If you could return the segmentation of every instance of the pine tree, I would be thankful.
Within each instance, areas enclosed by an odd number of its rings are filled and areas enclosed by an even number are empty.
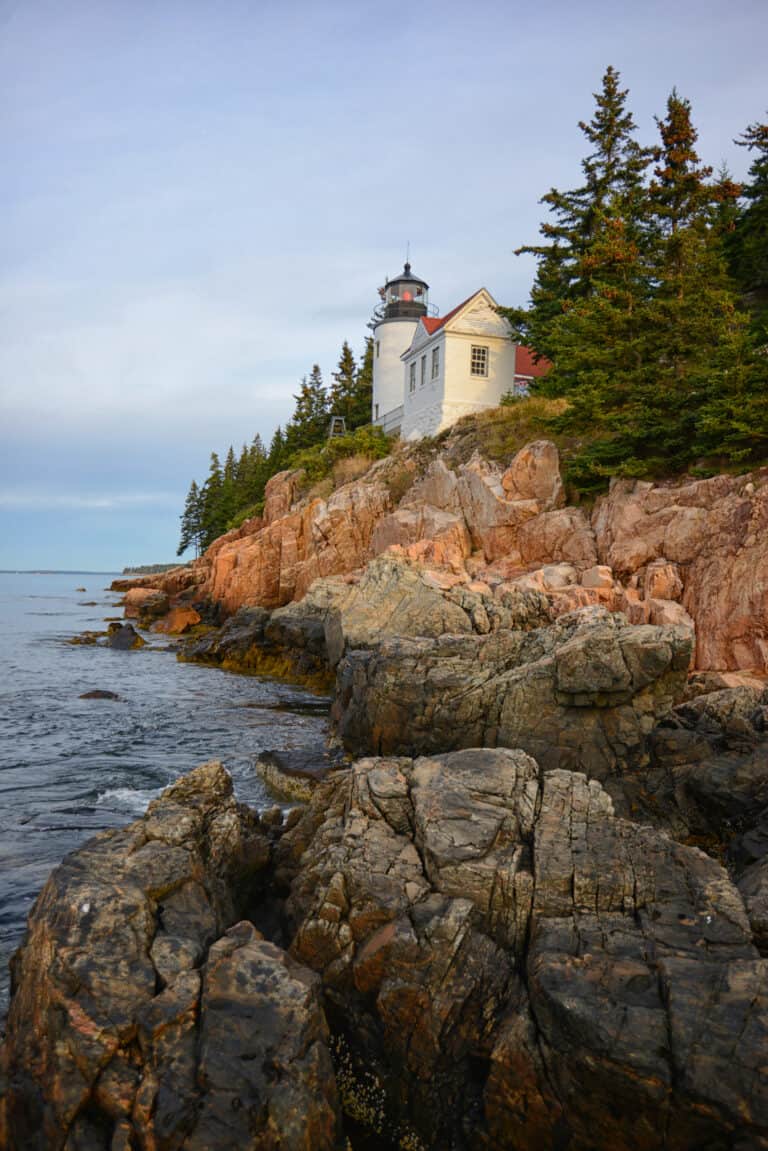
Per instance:
[[[718,450],[735,456],[744,444],[724,440],[725,397],[749,390],[749,352],[743,316],[739,315],[723,259],[721,215],[726,198],[723,181],[710,183],[711,169],[700,165],[689,103],[672,92],[664,119],[658,121],[661,138],[654,178],[644,199],[617,194],[614,203],[593,216],[593,239],[573,264],[579,277],[589,279],[590,291],[566,302],[560,315],[550,321],[548,339],[556,365],[545,386],[554,394],[567,395],[569,403],[562,425],[589,438],[570,464],[570,478],[587,489],[612,474],[642,475],[677,471]]]
[[[749,351],[746,320],[737,310],[735,288],[727,272],[723,245],[724,181],[711,182],[712,168],[702,165],[696,150],[697,134],[692,122],[690,103],[673,91],[668,101],[665,120],[657,120],[662,143],[648,197],[658,245],[658,256],[650,307],[658,347],[653,361],[659,436],[673,468],[695,458],[696,453],[717,450],[718,429],[710,418],[708,434],[702,434],[703,414],[728,393],[745,386]]]
[[[330,414],[343,417],[348,431],[352,426],[352,413],[355,401],[355,395],[357,371],[355,359],[348,342],[344,340],[336,371],[332,373],[333,383],[330,390],[329,401]]]
[[[220,535],[226,530],[226,521],[222,512],[221,496],[222,494],[223,476],[219,458],[216,452],[211,452],[209,473],[201,493],[202,502],[201,523],[201,542],[204,550]]]
[[[176,555],[181,556],[190,546],[194,547],[196,558],[199,554],[202,541],[202,501],[200,491],[195,481],[193,480],[186,498],[184,509],[181,519],[181,530],[180,541]]]
[[[282,428],[278,426],[273,434],[267,458],[267,476],[269,477],[276,474],[284,468],[287,458],[287,452],[285,438]]]
[[[373,358],[373,338],[368,336],[364,353],[359,366],[355,362],[354,356],[348,342],[344,341],[336,371],[331,374],[334,382],[331,388],[329,400],[329,415],[338,415],[344,417],[347,432],[371,423]]]
[[[746,203],[727,244],[727,249],[731,271],[755,319],[755,332],[759,344],[768,344],[768,123],[757,122],[748,126],[740,139],[734,142],[755,154],[749,169],[749,179],[741,190]]]
[[[365,343],[365,349],[357,371],[355,394],[356,398],[352,417],[353,421],[352,428],[364,426],[372,422],[373,372],[374,341],[372,336],[367,336]]]
[[[553,358],[555,350],[550,338],[552,323],[575,301],[588,296],[596,290],[600,277],[590,258],[592,247],[603,244],[606,225],[612,217],[619,219],[628,242],[639,245],[642,231],[641,210],[644,174],[651,158],[650,152],[634,140],[635,122],[625,106],[628,92],[619,87],[620,74],[609,65],[603,78],[601,92],[595,93],[596,109],[591,121],[578,123],[593,150],[582,162],[584,181],[581,187],[565,193],[552,188],[542,199],[554,217],[554,221],[544,222],[539,230],[547,243],[520,247],[516,253],[532,253],[539,261],[529,307],[525,309],[501,309],[511,322],[517,337],[534,348],[537,353]]]
[[[328,398],[323,384],[320,366],[315,363],[309,376],[302,379],[299,392],[294,397],[296,402],[293,415],[286,429],[285,438],[287,450],[291,453],[310,447],[321,442],[327,437],[329,419]]]

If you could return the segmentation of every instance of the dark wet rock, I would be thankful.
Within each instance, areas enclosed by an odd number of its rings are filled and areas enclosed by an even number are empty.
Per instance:
[[[87,630],[82,633],[68,638],[66,642],[72,645],[79,646],[95,646],[109,634],[103,631],[97,631]]]
[[[75,587],[75,592],[79,593],[83,593],[87,592],[87,588],[83,587],[77,587],[76,589]]]
[[[282,797],[301,802],[308,801],[316,787],[331,771],[343,765],[344,761],[343,752],[328,750],[324,746],[311,750],[300,749],[284,751],[272,750],[261,752],[256,765],[256,771],[272,790]]]
[[[642,783],[658,810],[677,834],[715,837],[737,865],[746,865],[768,852],[768,691],[744,686],[706,693],[673,708],[658,722],[649,738],[650,764]]]
[[[123,624],[116,622],[110,624],[107,633],[107,646],[116,650],[135,650],[144,646],[146,642],[131,624]]]
[[[629,764],[640,765],[647,759],[647,738],[658,717],[672,706],[683,689],[693,640],[687,628],[628,625],[622,615],[591,606],[560,617],[554,624],[529,631],[502,630],[488,635],[444,636],[434,639],[390,639],[373,651],[351,651],[339,667],[334,714],[343,743],[351,753],[411,754],[471,746],[520,747],[536,758],[546,770],[561,767],[580,770],[608,782]]]
[[[617,818],[606,790],[580,773],[543,769],[519,749],[470,749],[432,757],[366,759],[319,782],[308,806],[283,817],[278,809],[260,818],[234,801],[227,772],[213,762],[175,783],[132,827],[98,836],[54,871],[32,912],[27,939],[14,960],[12,1003],[0,1074],[6,1088],[0,1110],[0,1145],[35,1151],[111,1151],[115,1148],[330,1151],[344,1146],[336,1092],[359,1130],[428,1151],[526,1151],[567,1147],[571,1151],[690,1151],[768,1151],[768,1087],[763,1070],[768,1011],[768,961],[759,956],[766,907],[759,876],[746,875],[740,892],[718,861],[654,828]]]
[[[85,1151],[137,1147],[204,1149],[287,1148],[303,1151],[336,1147],[337,1124],[335,1088],[317,977],[263,938],[251,923],[237,921],[258,902],[270,856],[270,834],[253,812],[233,800],[231,778],[215,761],[185,776],[151,804],[145,817],[125,830],[106,832],[66,858],[51,876],[32,910],[26,941],[13,960],[12,1001],[2,1062],[7,1089],[0,1108],[0,1145],[33,1151]]]
[[[92,699],[111,700],[116,701],[120,699],[120,697],[117,693],[110,691],[101,689],[97,689],[82,694],[78,697],[81,699],[91,700]]]
[[[768,1148],[768,1085],[762,1072],[768,1012],[768,962],[758,957],[742,898],[719,863],[654,829],[615,818],[610,798],[598,782],[560,769],[543,775],[532,758],[514,750],[470,750],[428,759],[369,759],[323,784],[305,813],[278,845],[278,874],[292,886],[287,908],[293,931],[292,954],[321,974],[331,1026],[343,1035],[354,1068],[367,1068],[386,1092],[391,1125],[412,1126],[428,1148],[554,1148],[688,1151],[692,1148]]]
[[[322,624],[308,604],[293,613],[287,609],[272,613],[262,608],[241,608],[219,629],[184,643],[180,655],[183,659],[214,664],[233,671],[286,677],[319,685],[327,683],[327,667],[325,659]]]

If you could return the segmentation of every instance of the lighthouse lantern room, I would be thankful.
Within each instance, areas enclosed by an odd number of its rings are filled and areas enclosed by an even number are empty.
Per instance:
[[[374,311],[371,325],[374,341],[373,384],[373,422],[389,434],[399,430],[403,413],[403,366],[400,357],[409,346],[420,318],[437,312],[428,302],[428,283],[411,273],[411,264],[406,262],[402,273],[378,289],[381,301]]]

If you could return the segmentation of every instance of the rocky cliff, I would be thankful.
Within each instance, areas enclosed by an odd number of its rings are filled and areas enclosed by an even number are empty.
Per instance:
[[[409,1151],[489,1151],[569,1148],[573,1151],[727,1151],[768,1149],[768,1081],[764,1068],[768,1009],[768,961],[763,956],[767,880],[725,843],[739,814],[744,838],[766,824],[765,756],[768,695],[748,702],[737,691],[706,700],[708,724],[681,715],[678,728],[698,740],[699,799],[730,868],[661,828],[620,819],[601,783],[558,767],[546,772],[522,750],[472,749],[428,757],[365,758],[327,778],[302,814],[257,816],[234,803],[225,771],[210,763],[168,789],[132,828],[103,835],[63,861],[32,910],[27,940],[14,961],[14,994],[2,1062],[1,1145],[21,1151],[246,1151],[400,1147]],[[718,752],[701,759],[713,730],[739,727],[762,752],[762,771],[742,769],[736,798],[729,797]]]
[[[100,836],[61,863],[32,909],[26,941],[14,959],[12,1003],[0,1065],[0,1146],[35,1151],[367,1151],[532,1151],[768,1151],[768,687],[768,472],[664,486],[620,481],[589,510],[567,505],[555,445],[536,441],[499,463],[455,433],[438,444],[405,449],[323,499],[302,493],[302,475],[286,472],[270,481],[263,517],[221,538],[195,565],[119,587],[139,624],[179,632],[204,620],[217,624],[186,642],[185,657],[237,668],[334,679],[334,734],[353,762],[305,785],[311,799],[301,810],[255,813],[236,803],[222,765],[206,764],[175,784],[132,827]]]
[[[502,593],[510,587],[542,591],[555,615],[595,603],[626,614],[631,623],[684,624],[696,627],[694,666],[700,670],[768,672],[768,471],[664,485],[620,480],[590,509],[566,505],[556,447],[545,440],[529,444],[504,465],[468,451],[459,431],[437,445],[407,449],[377,463],[361,478],[319,499],[302,493],[302,473],[281,473],[269,482],[263,519],[252,520],[219,540],[192,566],[139,581],[117,581],[116,588],[132,587],[133,606],[160,588],[178,609],[204,602],[226,616],[245,606],[272,609],[303,599],[316,580],[355,575],[380,554],[403,557],[446,586]],[[196,620],[183,613],[167,630],[183,630]]]

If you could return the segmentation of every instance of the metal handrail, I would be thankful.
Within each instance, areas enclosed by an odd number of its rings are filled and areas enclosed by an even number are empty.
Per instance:
[[[376,306],[373,310],[372,321],[379,321],[385,318],[386,309],[392,304],[403,303],[417,303],[417,301],[390,301]],[[435,318],[439,316],[439,310],[435,304],[427,304],[425,314],[431,318]]]

